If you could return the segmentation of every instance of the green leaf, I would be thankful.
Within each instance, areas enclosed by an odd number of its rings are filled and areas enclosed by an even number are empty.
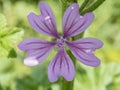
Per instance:
[[[9,53],[8,56],[8,58],[16,58],[17,56],[16,51],[12,48]]]
[[[0,57],[6,57],[10,55],[11,51],[11,49],[14,49],[16,48],[18,43],[22,38],[24,32],[23,31],[21,28],[13,27],[14,28],[8,27],[6,27],[6,23],[7,25],[6,20],[4,16],[0,14],[0,51],[3,51],[1,52],[0,53]],[[16,54],[15,49],[14,52],[12,50],[12,54],[13,52],[15,57],[15,52]]]
[[[108,63],[104,64],[106,63],[103,64],[102,62],[101,66],[95,68],[91,68],[81,64],[81,67],[83,68],[78,68],[77,75],[76,73],[77,78],[75,82],[75,90],[80,90],[80,89],[83,90],[120,90],[120,85],[119,87],[120,79],[120,70],[119,63]],[[84,68],[86,72],[81,72],[81,69]],[[78,87],[77,85],[79,85],[79,88]],[[106,88],[107,86],[107,89]]]
[[[6,58],[0,58],[0,68],[1,66],[0,70],[0,74],[3,73],[1,74],[11,72],[14,70],[14,66],[13,62],[10,62],[13,60]]]
[[[4,15],[0,14],[0,30],[2,30],[7,24],[7,22]]]
[[[25,76],[21,78],[18,78],[14,81],[16,81],[16,90],[38,90],[38,88],[39,84],[34,80],[32,78],[28,76]]]
[[[47,74],[47,65],[44,64],[44,65],[37,66],[33,68],[30,76],[36,81],[39,83],[41,83],[39,84],[47,88],[49,87],[51,83],[49,81],[47,77],[48,77]],[[43,83],[43,81],[44,81],[44,82]]]

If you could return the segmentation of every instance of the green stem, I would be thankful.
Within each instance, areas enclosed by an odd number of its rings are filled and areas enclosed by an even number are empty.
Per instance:
[[[69,81],[66,81],[63,77],[61,90],[73,90],[74,86],[74,80],[67,82]],[[67,50],[67,53],[70,57],[74,65],[76,71],[76,59],[70,50]],[[73,42],[76,38],[79,38],[77,37],[72,37]],[[78,37],[81,38],[83,37],[83,33]]]
[[[74,37],[74,40],[76,40],[83,37],[84,33],[83,31],[82,33],[81,33]]]
[[[73,0],[74,3],[77,3],[77,0]]]
[[[98,0],[95,2],[90,6],[81,12],[81,16],[82,15],[88,12],[91,12],[98,8],[105,0]]]
[[[63,77],[61,90],[73,90],[74,79],[73,81],[68,81],[70,82],[66,81]]]
[[[74,80],[70,81],[66,81],[63,77],[62,79],[61,86],[61,90],[73,90],[74,82]],[[61,0],[62,4],[62,15],[63,15],[66,9],[69,5],[73,3],[77,3],[77,0]],[[76,64],[76,59],[73,55],[70,50],[67,50],[68,55],[69,55],[73,62],[74,66],[76,66],[76,65],[75,62]],[[74,38],[71,39],[74,40]]]
[[[74,82],[74,80],[67,82],[69,81],[67,81],[63,78],[62,82],[62,86],[61,90],[73,90]],[[75,58],[70,50],[67,50],[67,52],[71,59],[74,65],[74,67],[76,67],[76,58]],[[71,39],[74,40],[74,38]],[[75,70],[76,70],[77,69],[75,69]]]
[[[84,0],[84,1],[79,10],[81,12],[82,12],[84,8],[85,8],[89,1],[90,0]]]

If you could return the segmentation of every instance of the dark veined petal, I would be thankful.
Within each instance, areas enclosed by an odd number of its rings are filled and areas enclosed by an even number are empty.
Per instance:
[[[95,67],[99,65],[100,64],[100,60],[94,55],[94,51],[97,49],[101,48],[103,45],[103,44],[100,40],[93,38],[82,38],[84,39],[75,40],[77,41],[67,42],[67,43],[71,50],[73,54],[78,60],[87,65]]]
[[[56,28],[56,24],[53,13],[51,9],[45,2],[41,2],[40,5],[40,7],[41,15],[35,15],[34,13],[30,13],[28,16],[28,20],[30,24],[36,31],[45,35],[53,36],[54,37],[59,38],[59,36]]]
[[[73,80],[74,76],[74,66],[71,60],[67,54],[65,50],[62,50],[58,51],[58,52],[54,58],[49,65],[48,70],[48,77],[51,82],[53,82],[57,81],[59,76],[63,76],[67,81],[69,81]]]
[[[35,38],[30,38],[32,39],[27,39],[23,41],[18,45],[19,49],[20,49],[28,53],[28,55],[26,59],[25,57],[24,63],[25,65],[30,66],[34,66],[38,64],[44,60],[49,54],[51,51],[51,50],[55,44],[54,42],[50,42],[42,40]]]
[[[63,19],[63,36],[64,38],[69,37],[71,37],[79,34],[88,28],[88,27],[92,22],[94,18],[94,14],[92,13],[87,13],[82,16],[79,14],[79,6],[77,4],[73,4],[69,7],[68,8],[64,14]]]

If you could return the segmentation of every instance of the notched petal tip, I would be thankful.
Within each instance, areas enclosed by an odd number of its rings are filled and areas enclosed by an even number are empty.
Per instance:
[[[92,67],[98,67],[100,65],[101,61],[96,57],[96,60],[92,62],[86,62],[84,63],[83,61],[84,64]]]
[[[28,18],[29,16],[35,14],[33,12],[29,12],[27,16]]]
[[[89,41],[93,42],[96,46],[95,49],[98,49],[103,47],[103,42],[101,40],[94,38],[89,38],[88,37]]]
[[[32,12],[29,12],[29,14],[27,16],[28,21],[30,22],[30,20],[32,20],[34,16],[38,16],[34,13]]]
[[[72,3],[74,4],[70,5],[71,10],[72,9],[76,8],[77,10],[79,7],[80,6],[76,3]]]
[[[97,40],[100,42],[98,43],[99,45],[98,49],[103,47],[104,43],[100,40]]]
[[[91,66],[95,67],[98,67],[101,63],[99,59],[95,62],[95,64]]]
[[[72,81],[74,78],[74,72],[75,74],[74,70],[74,66],[71,60],[67,54],[64,50],[61,50],[61,52],[60,50],[54,58],[49,65],[48,70],[48,77],[51,82],[54,82],[58,80],[58,78],[62,76],[63,77],[68,81]]]
[[[21,43],[16,46],[21,50]]]
[[[101,63],[99,59],[97,57],[97,59],[91,62],[92,61],[87,61],[83,59],[77,59],[80,61],[84,64],[88,66],[94,67],[98,67],[100,64]],[[90,60],[92,60],[91,58]]]
[[[84,14],[92,18],[93,20],[95,16],[94,13],[91,12]]]
[[[38,60],[37,60],[33,57],[29,57],[24,60],[24,64],[27,66],[35,66],[39,64]]]
[[[59,77],[55,76],[53,77],[52,75],[51,77],[49,73],[48,78],[51,83],[52,81],[52,83],[57,81]],[[51,73],[52,73],[52,72],[51,71]]]
[[[22,40],[21,44],[20,42],[17,47],[21,50],[23,50],[23,45],[24,47],[23,42]]]
[[[42,1],[38,4],[41,6],[42,5],[48,5],[46,2]]]
[[[59,38],[59,35],[57,31],[56,24],[53,12],[52,11],[52,10],[48,4],[44,2],[40,2],[40,7],[39,5],[40,9],[41,15],[37,15],[31,12],[29,13],[27,17],[30,25],[31,25],[34,30],[42,34],[50,36],[57,38]]]
[[[77,40],[70,43],[68,43],[68,45],[70,48],[74,56],[81,62],[89,66],[96,67],[100,65],[100,61],[99,58],[98,58],[94,55],[94,51],[97,49],[102,47],[103,45],[102,41],[99,40],[94,38],[84,38]]]
[[[94,17],[94,13],[90,12],[88,13],[87,13],[84,15],[86,19],[86,28],[85,28],[86,30],[89,26],[90,25],[91,25],[94,20],[95,16]]]
[[[87,13],[83,15],[80,15],[79,12],[79,8],[78,4],[73,4],[69,7],[68,8],[64,14],[63,19],[63,31],[64,37],[72,37],[77,35],[84,31],[90,26],[94,19],[94,14],[91,12]]]

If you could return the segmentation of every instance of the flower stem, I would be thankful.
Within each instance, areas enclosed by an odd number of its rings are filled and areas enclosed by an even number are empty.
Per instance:
[[[62,83],[62,87],[61,90],[73,90],[74,82],[74,80],[70,81],[66,81],[63,77]],[[67,50],[67,52],[71,59],[74,65],[75,68],[76,66],[76,58],[75,58],[70,50]],[[74,40],[74,38],[71,39]]]
[[[66,81],[63,77],[61,90],[73,90],[74,86],[74,80],[67,82],[69,81]],[[76,71],[76,59],[70,50],[67,50],[67,52],[71,59],[74,65]],[[72,39],[73,41],[78,38],[78,37],[72,37]],[[80,34],[82,35],[79,35],[79,38],[82,38],[84,33]]]
[[[61,90],[73,90],[73,88],[74,80],[69,82],[67,81],[66,81],[63,77]]]
[[[79,10],[81,12],[82,12],[84,8],[85,8],[89,1],[90,0],[84,0],[84,1]]]
[[[63,77],[62,79],[61,86],[61,90],[73,90],[74,82],[74,80],[70,81],[66,81]],[[69,5],[73,3],[77,3],[77,0],[61,0],[62,4],[62,17],[66,9]],[[69,55],[73,62],[75,68],[76,64],[76,59],[73,55],[70,50],[67,50],[68,55]],[[74,40],[74,38],[71,39]]]

